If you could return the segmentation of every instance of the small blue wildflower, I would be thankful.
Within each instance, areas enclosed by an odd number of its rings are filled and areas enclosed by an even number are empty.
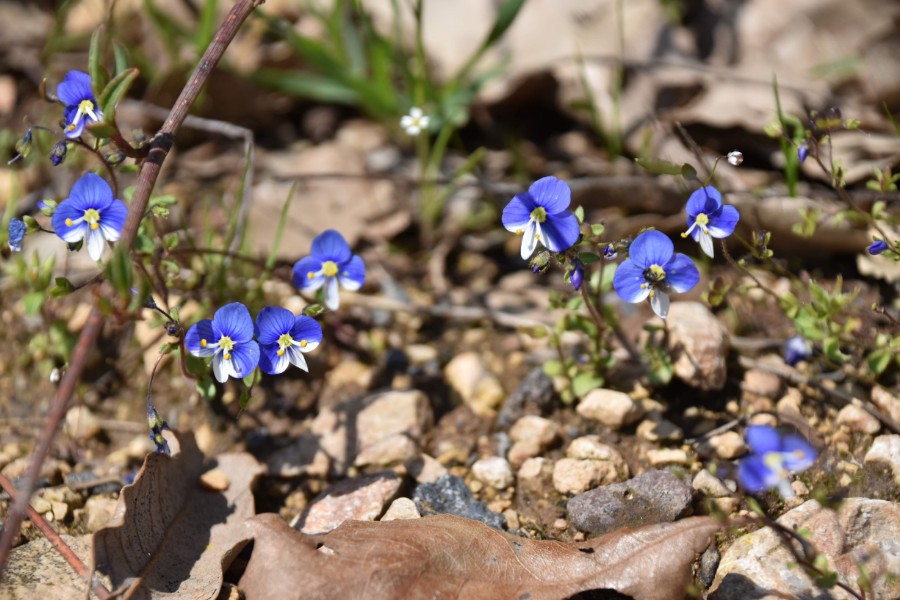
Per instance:
[[[793,496],[789,478],[790,474],[805,470],[816,461],[817,451],[804,438],[794,434],[783,434],[771,426],[751,426],[747,428],[745,437],[752,451],[749,456],[741,460],[738,466],[738,478],[742,486],[751,493],[758,493],[776,487],[782,498],[787,499]]]
[[[569,279],[572,286],[577,292],[580,288],[584,280],[584,265],[580,260],[576,259],[573,262],[573,266]]]
[[[59,204],[52,218],[52,223],[58,236],[70,244],[85,240],[90,257],[95,261],[100,261],[105,245],[104,240],[111,242],[118,241],[127,216],[127,207],[122,201],[114,198],[111,188],[101,176],[91,173],[86,173],[74,184],[69,197]]]
[[[57,87],[57,96],[64,105],[65,134],[67,138],[77,138],[81,136],[86,124],[101,121],[103,116],[93,95],[90,76],[86,73],[72,70],[68,72],[61,83]]]
[[[533,254],[539,241],[549,250],[555,252],[565,251],[577,241],[579,234],[579,223],[574,214],[567,210],[571,200],[571,190],[565,182],[549,175],[533,183],[527,192],[518,194],[507,204],[502,213],[503,228],[522,236],[521,257],[526,260]]]
[[[795,366],[800,362],[808,359],[812,354],[812,346],[807,340],[800,336],[795,336],[790,338],[784,343],[783,350],[783,354],[785,363],[791,366]]]
[[[607,260],[612,260],[616,258],[618,254],[616,247],[612,244],[607,244],[603,250],[603,258]]]
[[[12,253],[13,252],[21,252],[23,241],[27,231],[27,227],[23,221],[17,218],[12,218],[8,225],[8,245]]]
[[[293,266],[293,284],[302,291],[314,291],[324,286],[324,303],[331,310],[337,310],[339,306],[338,284],[349,291],[357,291],[365,281],[365,264],[359,255],[353,255],[349,246],[341,234],[333,230],[327,230],[312,240],[311,255],[300,260]]]
[[[691,290],[699,281],[699,271],[690,258],[683,254],[674,252],[674,244],[667,236],[656,230],[642,232],[632,243],[629,250],[629,258],[619,265],[614,275],[613,284],[618,295],[627,302],[638,303],[649,297],[652,309],[660,318],[666,319],[670,304],[668,295],[671,291],[682,293]]]
[[[260,357],[260,351],[257,342],[253,340],[254,334],[253,321],[247,308],[243,304],[235,302],[222,307],[216,311],[212,320],[203,320],[192,326],[188,331],[185,338],[186,349],[192,354],[201,357],[213,357],[212,364],[215,378],[223,384],[229,377],[240,378],[246,377],[257,367]]]
[[[797,149],[797,156],[799,163],[803,163],[808,156],[809,152],[809,148],[807,142],[801,142]]]
[[[279,307],[267,307],[261,310],[257,318],[257,333],[261,351],[259,367],[268,374],[279,374],[285,371],[290,363],[305,371],[309,371],[303,353],[310,352],[318,346],[323,336],[321,327],[315,319],[305,315],[296,316],[289,310]]]
[[[866,249],[870,255],[879,255],[889,248],[889,246],[887,242],[883,240],[876,240]]]
[[[689,235],[699,243],[703,252],[710,257],[714,257],[714,248],[712,238],[725,238],[732,234],[740,217],[736,208],[729,205],[723,205],[721,194],[717,189],[711,186],[705,186],[691,194],[686,205],[688,230],[681,234],[683,238]]]

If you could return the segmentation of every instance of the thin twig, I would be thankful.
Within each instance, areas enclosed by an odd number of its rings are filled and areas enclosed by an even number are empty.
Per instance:
[[[132,247],[162,165],[172,145],[174,137],[213,70],[244,21],[255,8],[265,0],[238,0],[217,32],[160,130],[149,143],[149,151],[142,165],[124,228],[119,243],[128,248]],[[15,537],[18,533],[42,466],[49,453],[54,437],[65,415],[67,407],[84,370],[88,354],[94,347],[105,318],[96,303],[75,345],[69,367],[62,378],[27,472],[19,496],[10,508],[0,539],[0,577],[3,572]]]
[[[107,599],[111,593],[102,583],[93,578],[91,572],[71,548],[40,514],[28,504],[26,508],[27,516],[32,522],[63,557],[76,573],[86,581],[96,596],[103,600]],[[11,497],[14,502],[20,497],[16,489],[6,477],[0,474],[0,486]]]

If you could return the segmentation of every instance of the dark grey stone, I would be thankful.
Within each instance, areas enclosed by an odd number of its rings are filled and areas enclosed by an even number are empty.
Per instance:
[[[462,478],[448,474],[441,477],[434,483],[423,483],[417,486],[413,495],[413,499],[421,515],[450,514],[478,521],[500,530],[506,529],[506,520],[501,514],[491,511],[481,502],[475,499]]]
[[[521,383],[507,398],[501,408],[498,418],[498,428],[503,429],[508,429],[520,418],[526,414],[526,409],[530,405],[538,410],[538,414],[546,414],[553,409],[556,395],[552,379],[544,373],[542,366],[532,369]]]
[[[600,534],[626,527],[632,527],[673,521],[691,512],[692,489],[689,481],[683,481],[668,471],[652,470],[624,482],[593,489],[572,498],[568,501],[567,508],[570,522],[580,531]]]

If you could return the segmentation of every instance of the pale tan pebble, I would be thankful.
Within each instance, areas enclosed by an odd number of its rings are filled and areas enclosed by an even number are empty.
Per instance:
[[[517,441],[512,445],[507,454],[507,458],[513,468],[518,468],[528,460],[539,455],[542,451],[541,446],[537,440],[530,440],[526,441]]]
[[[837,424],[847,427],[849,430],[872,435],[878,433],[881,427],[880,423],[877,419],[862,408],[854,404],[848,404],[839,411],[836,421]]]
[[[717,506],[719,510],[726,514],[730,515],[735,513],[740,505],[740,500],[735,497],[728,496],[728,497],[713,498],[712,502]]]
[[[488,509],[494,512],[498,513],[502,513],[510,507],[511,503],[510,499],[500,498],[496,498],[487,504]]]
[[[69,510],[69,506],[64,502],[51,502],[51,510],[55,520],[58,521],[63,521],[67,515]]]
[[[806,498],[810,492],[806,484],[802,480],[796,479],[791,484],[791,488],[795,495]]]
[[[207,489],[215,491],[223,491],[227,490],[230,484],[230,480],[225,472],[217,468],[205,472],[200,477],[200,484]]]
[[[584,532],[577,531],[572,537],[572,540],[576,542],[580,542],[585,540],[586,538]]]
[[[564,531],[569,526],[566,520],[562,518],[556,518],[553,524],[554,529],[560,531]]]
[[[701,469],[694,477],[692,481],[692,485],[693,489],[703,493],[707,496],[714,498],[719,498],[729,496],[732,492],[724,482],[705,469]]]
[[[740,405],[737,401],[733,400],[729,400],[725,406],[725,410],[729,415],[736,416],[740,414]]]
[[[788,388],[787,392],[779,399],[776,405],[777,411],[781,413],[789,413],[791,412],[799,414],[802,403],[803,397],[801,392],[795,388]]]
[[[543,467],[549,459],[542,457],[538,457],[534,458],[531,458],[523,462],[521,467],[520,467],[517,475],[520,480],[536,479],[541,475]]]
[[[50,502],[40,496],[34,496],[30,503],[33,509],[38,513],[44,515],[52,510],[52,506]]]
[[[409,498],[401,497],[394,500],[380,520],[383,521],[402,520],[417,519],[421,516],[416,506],[414,501]]]
[[[677,449],[663,448],[661,449],[654,449],[648,450],[647,455],[649,462],[655,467],[673,464],[689,466],[693,461],[683,449]]]
[[[762,413],[760,414],[756,414],[751,417],[748,422],[748,425],[761,425],[773,427],[777,427],[779,423],[777,417],[773,415],[769,414]]]
[[[708,440],[709,445],[712,447],[718,457],[725,460],[732,460],[746,454],[748,450],[747,446],[742,436],[735,431],[728,431],[721,434],[714,436]]]
[[[484,484],[480,481],[476,480],[472,480],[468,485],[472,493],[476,494],[480,492],[484,489]]]
[[[521,525],[518,513],[516,510],[510,508],[506,510],[502,513],[507,522],[507,526],[510,531],[514,531],[519,529]]]

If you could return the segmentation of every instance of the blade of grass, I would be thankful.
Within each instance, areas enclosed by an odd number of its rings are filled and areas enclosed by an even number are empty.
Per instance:
[[[262,279],[265,280],[268,276],[275,264],[278,250],[279,250],[290,207],[292,203],[295,191],[297,187],[296,180],[292,185],[289,191],[282,208],[277,226],[275,235],[269,257],[267,259],[265,265],[265,270]]]

